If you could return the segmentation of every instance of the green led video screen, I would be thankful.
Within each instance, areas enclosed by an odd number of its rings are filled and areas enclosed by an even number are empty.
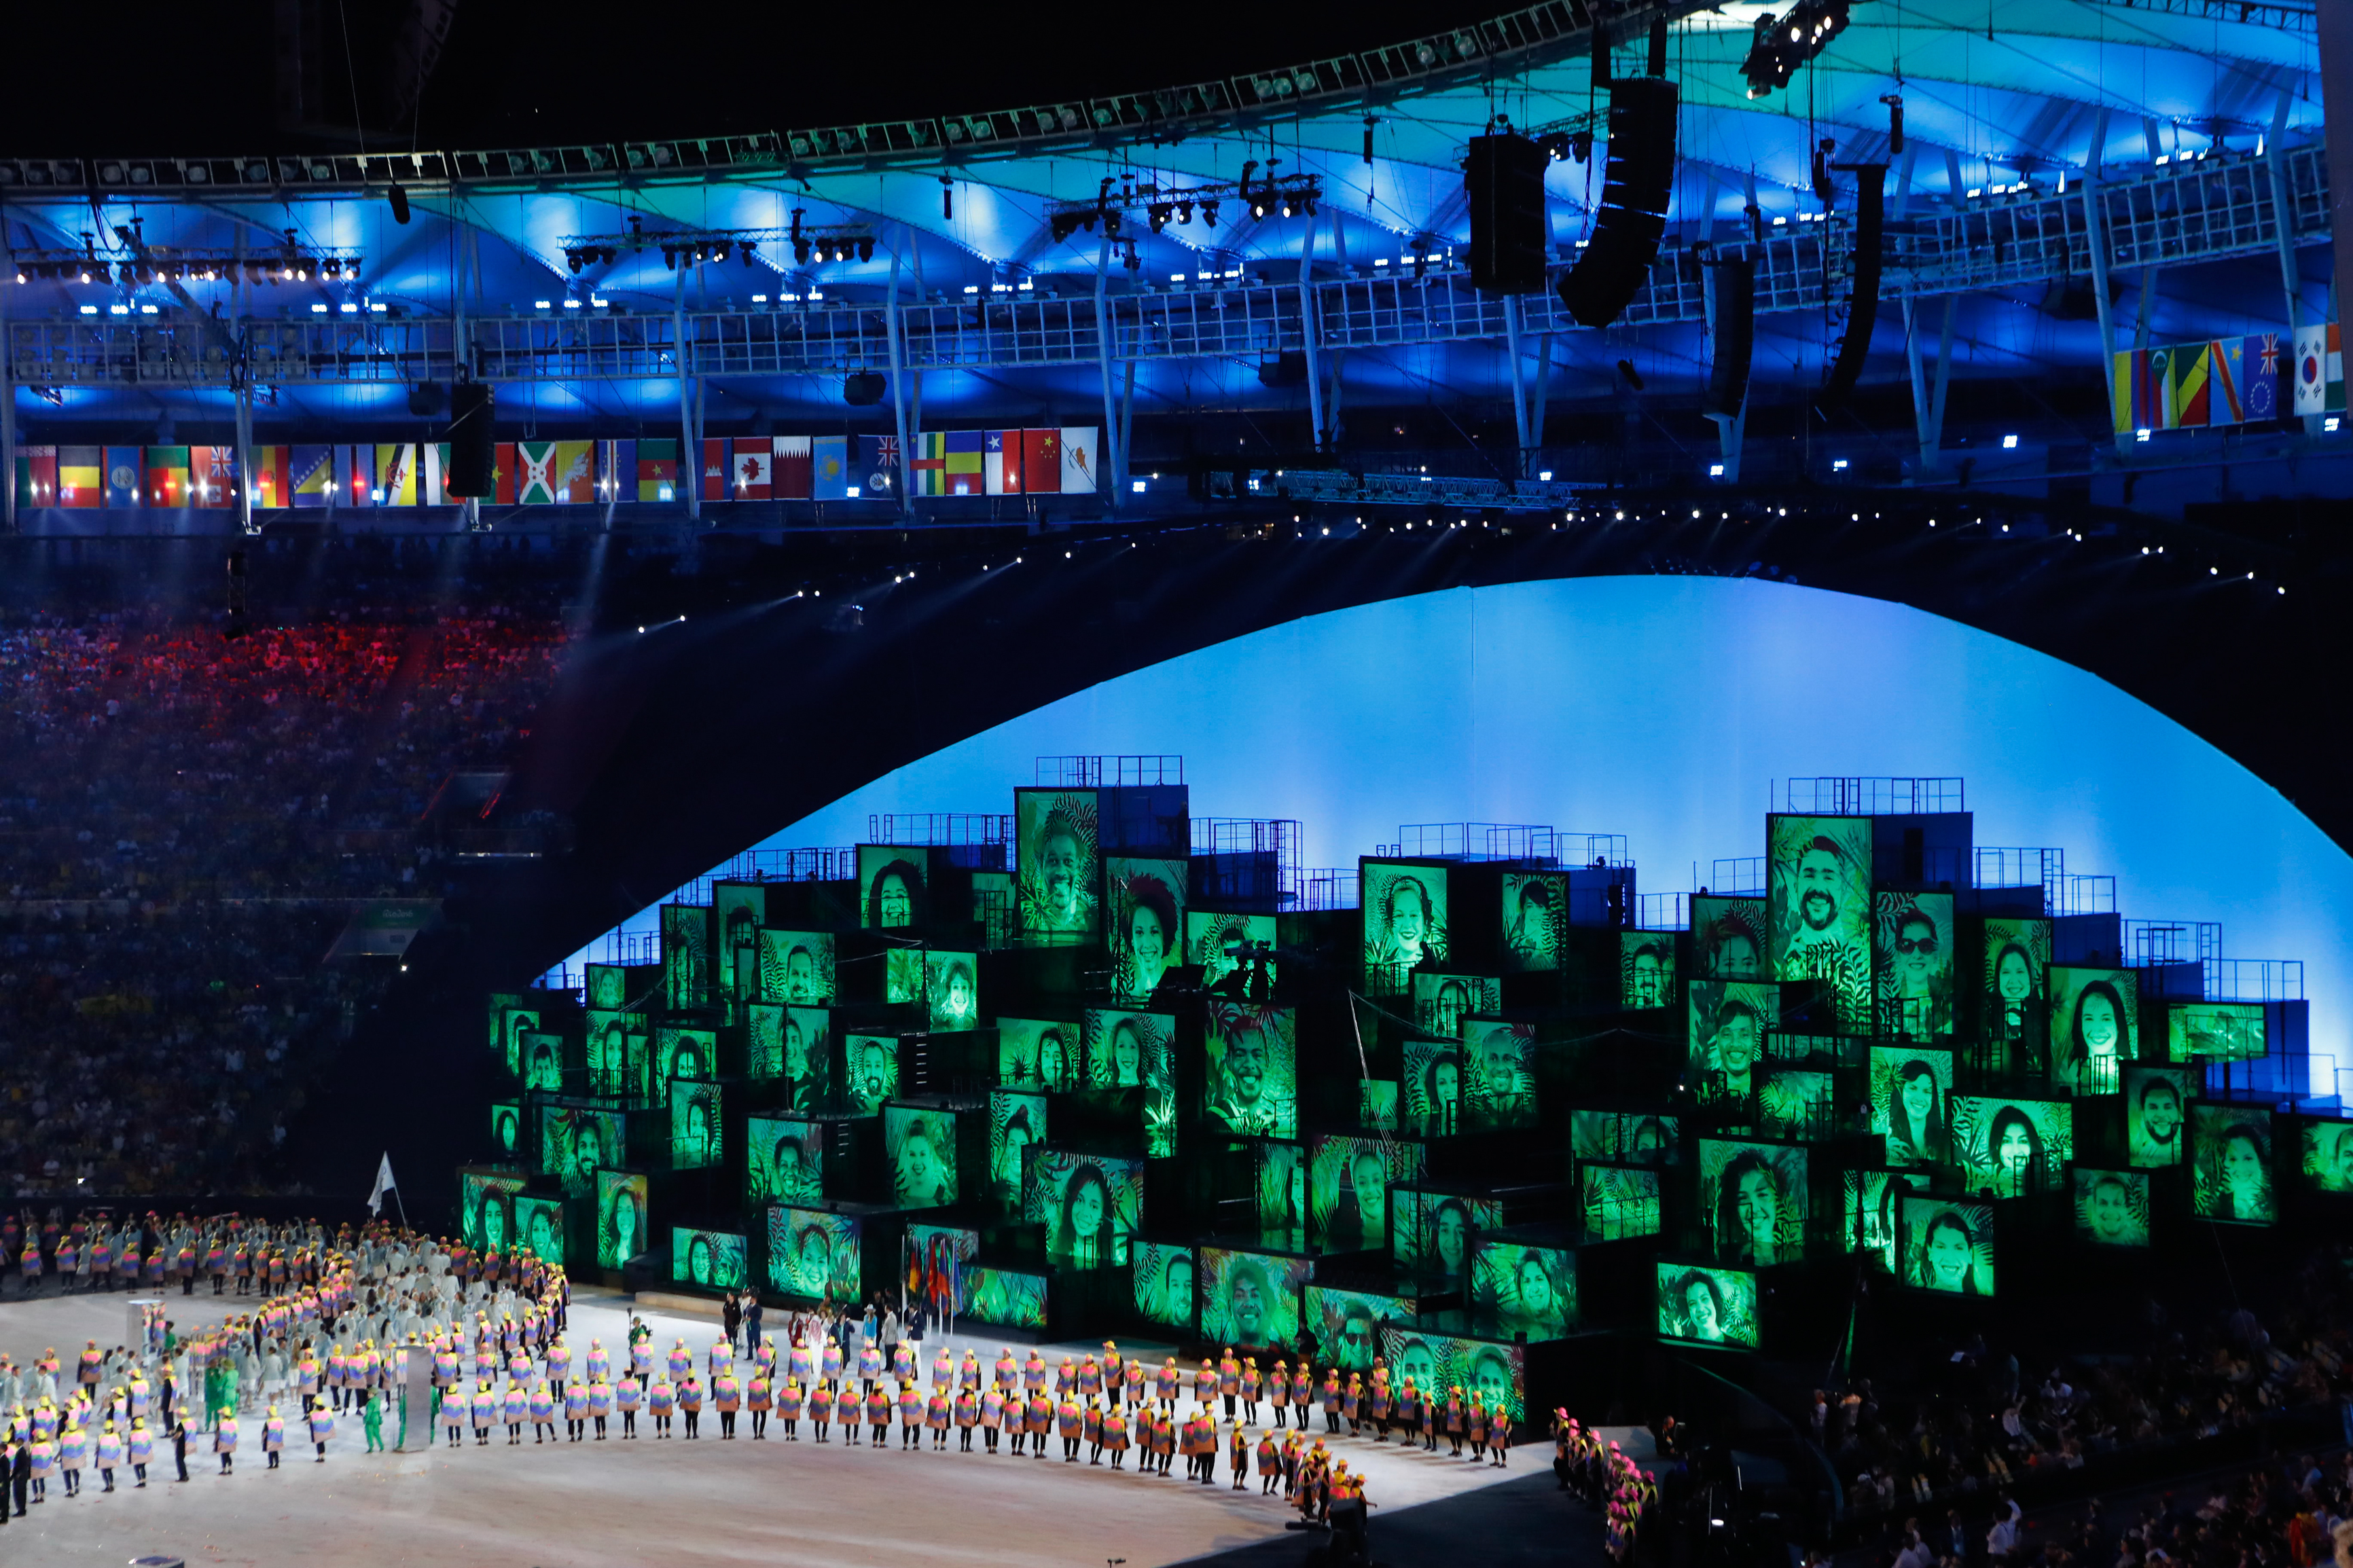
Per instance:
[[[720,883],[713,886],[710,929],[718,938],[712,962],[712,980],[718,995],[732,1004],[744,1003],[758,993],[758,931],[765,914],[765,889],[756,884]]]
[[[521,1106],[514,1102],[499,1102],[490,1106],[491,1133],[494,1153],[500,1160],[511,1160],[518,1157],[521,1133]]]
[[[502,1061],[510,1073],[514,1072],[517,1059],[514,1045],[515,1026],[511,1016],[518,1011],[527,1012],[531,1016],[523,1027],[537,1028],[537,1009],[527,1005],[524,996],[519,993],[493,992],[487,998],[488,1047],[491,1054]]]
[[[1525,1128],[1536,1125],[1535,1080],[1536,1043],[1534,1024],[1473,1020],[1465,1023],[1462,1097],[1462,1127],[1471,1131]]]
[[[1704,1103],[1748,1098],[1755,1092],[1755,1068],[1764,1058],[1768,1037],[1778,1026],[1778,990],[1771,983],[1739,981],[1697,981],[1686,987],[1689,1049],[1685,1079]]]
[[[1714,1346],[1760,1349],[1761,1330],[1757,1316],[1756,1275],[1746,1270],[1662,1261],[1656,1264],[1657,1330],[1662,1339]]]
[[[1177,1126],[1175,1056],[1175,1018],[1171,1016],[1090,1008],[1083,1016],[1089,1085],[1103,1088],[1142,1088],[1145,1152],[1149,1158],[1166,1158],[1176,1152]]]
[[[977,985],[977,954],[971,952],[930,951],[925,953],[925,992],[930,1028],[936,1033],[971,1030],[979,1026],[979,998]]]
[[[2301,1130],[2302,1173],[2311,1190],[2331,1193],[2353,1192],[2353,1123],[2315,1121],[2306,1122]]]
[[[848,1083],[845,1098],[858,1114],[871,1115],[880,1111],[884,1101],[897,1095],[900,1082],[899,1041],[891,1036],[851,1034],[844,1037]]]
[[[2196,1091],[2196,1071],[2192,1068],[2127,1063],[2123,1070],[2127,1162],[2136,1169],[2161,1168],[2185,1163],[2189,1140],[2187,1110]]]
[[[642,1086],[633,1083],[630,1072],[630,1036],[643,1037],[649,1028],[643,1013],[616,1009],[589,1011],[586,1016],[586,1053],[589,1091],[600,1095],[635,1095],[642,1093]]]
[[[1152,996],[1166,970],[1184,962],[1182,952],[1185,931],[1183,909],[1190,871],[1187,861],[1113,858],[1105,862],[1110,910],[1109,936],[1115,994],[1139,1004]]]
[[[1386,1249],[1388,1243],[1388,1188],[1389,1183],[1419,1181],[1426,1172],[1427,1150],[1422,1144],[1342,1135],[1321,1135],[1311,1141],[1308,1182],[1310,1240],[1335,1249]]]
[[[1410,1323],[1417,1316],[1417,1303],[1409,1298],[1329,1287],[1310,1281],[1303,1292],[1303,1321],[1305,1328],[1315,1335],[1324,1363],[1344,1372],[1370,1373],[1379,1351],[1379,1332],[1384,1327]]]
[[[824,1007],[784,1006],[782,1013],[779,1050],[775,1076],[786,1085],[787,1106],[805,1112],[817,1110],[830,1094],[832,1011]]]
[[[658,1089],[666,1096],[667,1089],[659,1088],[677,1079],[707,1079],[716,1075],[718,1065],[717,1032],[709,1029],[660,1026],[653,1031],[653,1067]]]
[[[1502,1205],[1499,1199],[1430,1193],[1406,1186],[1390,1193],[1390,1235],[1392,1257],[1402,1270],[1461,1280],[1469,1266],[1472,1244],[1478,1232],[1502,1225]]]
[[[1008,1086],[1034,1085],[1048,1089],[1068,1089],[1078,1085],[1082,1035],[1078,1025],[1057,1021],[1000,1017],[996,1020],[998,1037],[998,1081]]]
[[[1875,983],[1880,1034],[1915,1040],[1934,1040],[1953,1034],[1957,1009],[1955,979],[1956,900],[1951,893],[1895,893],[1882,891],[1874,897],[1873,924]]]
[[[1462,1130],[1462,1048],[1454,1039],[1407,1039],[1402,1046],[1402,1076],[1399,1081],[1399,1113],[1404,1128],[1426,1136],[1448,1136]]]
[[[799,1006],[832,1005],[837,999],[836,976],[837,941],[832,933],[764,929],[760,933],[760,999]]]
[[[1399,1131],[1399,1085],[1395,1079],[1359,1079],[1357,1125],[1367,1131],[1393,1132]]]
[[[1908,1191],[1927,1192],[1932,1174],[1924,1171],[1848,1170],[1842,1173],[1844,1228],[1847,1252],[1870,1255],[1882,1271],[1894,1276],[1898,1269],[1899,1204],[1901,1194]]]
[[[2004,1197],[2059,1190],[2064,1166],[2073,1156],[2072,1104],[2063,1100],[2042,1100],[1955,1094],[1948,1100],[1951,1142],[1966,1191]]]
[[[1261,1141],[1252,1145],[1253,1180],[1259,1233],[1269,1239],[1281,1238],[1289,1246],[1302,1246],[1306,1232],[1308,1158],[1305,1146],[1295,1142]]]
[[[664,904],[659,911],[664,993],[668,1005],[676,1009],[698,1008],[710,1004],[710,925],[712,910],[707,907]]]
[[[1502,879],[1502,930],[1504,933],[1504,967],[1506,973],[1553,973],[1563,967],[1568,942],[1568,878],[1562,872],[1506,872]]]
[[[1871,943],[1871,823],[1867,817],[1773,816],[1767,817],[1767,909],[1768,952],[1773,978],[1782,981],[1816,980],[1826,982],[1842,1033],[1869,1033],[1872,1025],[1873,995]]]
[[[518,1244],[539,1258],[560,1267],[567,1260],[565,1202],[557,1198],[518,1193],[512,1200]]]
[[[1904,1284],[1921,1290],[1987,1297],[1995,1295],[1994,1210],[1990,1205],[1904,1190],[1898,1194],[1900,1277]]]
[[[857,846],[860,926],[869,930],[905,931],[923,924],[927,907],[925,858],[921,848],[875,845]]]
[[[646,1175],[614,1170],[598,1172],[596,1203],[597,1223],[597,1263],[603,1268],[618,1269],[647,1250],[650,1233],[648,1225],[649,1183]]]
[[[1460,1385],[1466,1402],[1475,1393],[1490,1411],[1501,1408],[1515,1425],[1525,1419],[1525,1355],[1524,1347],[1466,1337],[1394,1328],[1381,1331],[1381,1343],[1396,1387],[1410,1377],[1418,1389],[1447,1390]]]
[[[1873,1131],[1884,1136],[1888,1163],[1900,1165],[1943,1163],[1950,1159],[1951,1147],[1946,1125],[1946,1102],[1953,1083],[1953,1057],[1950,1051],[1911,1046],[1874,1046],[1870,1048],[1868,1083]]]
[[[1579,1201],[1585,1235],[1594,1240],[1611,1241],[1659,1235],[1662,1227],[1660,1172],[1654,1167],[1633,1167],[1588,1163],[1579,1168]]]
[[[1149,1321],[1190,1334],[1196,1322],[1198,1264],[1193,1247],[1187,1246],[1140,1241],[1132,1243],[1130,1260],[1134,1303],[1137,1312]]]
[[[989,1196],[1001,1211],[1017,1212],[1022,1206],[1024,1163],[1029,1146],[1046,1142],[1050,1136],[1047,1094],[1039,1090],[999,1088],[990,1093]]]
[[[2168,1060],[2178,1063],[2211,1060],[2260,1060],[2266,1053],[2265,1012],[2261,1003],[2201,1002],[2172,1005],[2168,1010]]]
[[[1296,1012],[1220,998],[1207,1003],[1205,1045],[1206,1063],[1204,1116],[1211,1130],[1244,1136],[1291,1137],[1297,1131]]]
[[[854,1217],[819,1210],[776,1205],[767,1212],[767,1272],[770,1288],[793,1295],[840,1302],[857,1300],[860,1288],[860,1225]]]
[[[1565,1336],[1577,1321],[1577,1256],[1568,1249],[1496,1240],[1480,1240],[1473,1249],[1470,1296],[1473,1310],[1511,1335],[1525,1332],[1531,1342]]]
[[[895,948],[884,953],[884,1001],[892,1005],[911,1004],[928,1005],[923,953],[915,948]]]
[[[1755,981],[1771,978],[1766,959],[1765,901],[1759,898],[1695,895],[1689,900],[1694,979],[1723,981]]]
[[[625,1122],[620,1112],[591,1108],[544,1106],[541,1108],[540,1172],[557,1175],[566,1196],[586,1197],[595,1193],[598,1168],[625,1159],[627,1152]]]
[[[1016,788],[1017,908],[1019,929],[1031,932],[1087,936],[1098,935],[1101,918],[1098,795],[1092,790]]]
[[[825,1142],[823,1124],[797,1116],[752,1116],[745,1121],[745,1202],[752,1207],[772,1203],[797,1205],[812,1205],[822,1197]]]
[[[2052,952],[2053,926],[2047,919],[1989,917],[1984,921],[1981,997],[1986,1033],[1993,1037],[2022,1042],[2045,1037],[2044,994]]]
[[[593,1012],[620,1010],[629,1006],[627,969],[622,965],[591,963],[584,967],[585,1006]]]
[[[1424,962],[1444,964],[1448,954],[1448,871],[1444,866],[1366,859],[1359,864],[1365,973],[1368,994],[1390,997],[1403,993],[1407,975]]]
[[[1722,1260],[1756,1268],[1797,1259],[1802,1253],[1809,1202],[1806,1149],[1746,1141],[1703,1137],[1698,1141],[1699,1195],[1716,1256]]]
[[[2049,1031],[2052,1086],[2082,1096],[2119,1092],[2122,1065],[2137,1056],[2137,976],[2132,970],[2054,965],[2047,972],[2050,993]]]
[[[1819,1070],[1774,1067],[1758,1075],[1755,1130],[1759,1135],[1772,1140],[1813,1142],[1833,1131],[1833,1075]]]
[[[2192,1145],[2191,1205],[2195,1216],[2221,1223],[2269,1226],[2277,1219],[2273,1173],[2273,1119],[2270,1111],[2236,1106],[2197,1104],[2190,1107]]]
[[[1250,962],[1251,954],[1271,954],[1276,940],[1276,921],[1273,916],[1187,910],[1186,914],[1186,963],[1202,966],[1204,990],[1213,996],[1265,1001],[1278,976],[1278,966],[1270,957]]]
[[[1619,931],[1619,968],[1620,1005],[1629,1009],[1649,1009],[1673,1005],[1676,960],[1674,937],[1670,933],[1637,931]]]
[[[2094,1245],[2141,1248],[2151,1246],[2152,1182],[2147,1170],[2100,1170],[2079,1165],[2073,1168],[2076,1235]]]
[[[670,1090],[671,1165],[674,1170],[705,1169],[722,1164],[724,1158],[722,1085],[712,1081],[672,1080]]]
[[[564,1089],[562,1062],[564,1040],[560,1034],[528,1030],[522,1034],[520,1041],[523,1064],[522,1087],[527,1090],[559,1092]]]
[[[739,1234],[675,1226],[671,1229],[672,1280],[703,1289],[723,1290],[740,1289],[748,1282],[746,1237]]]
[[[512,1198],[525,1187],[525,1177],[516,1171],[472,1169],[460,1170],[461,1234],[467,1245],[477,1250],[504,1250],[515,1245]]]
[[[961,1269],[962,1317],[971,1322],[1044,1332],[1048,1326],[1049,1277],[1040,1274],[974,1264]]]
[[[928,1208],[950,1205],[959,1199],[955,1113],[944,1110],[890,1105],[882,1109],[885,1148],[892,1175],[894,1202],[901,1207]]]
[[[1198,1252],[1200,1333],[1206,1342],[1240,1348],[1293,1350],[1300,1344],[1300,1295],[1313,1270],[1313,1259],[1204,1246]]]
[[[1143,1160],[1079,1153],[1050,1148],[1032,1148],[1025,1186],[1024,1218],[1045,1225],[1049,1258],[1059,1264],[1084,1269],[1126,1265],[1128,1242],[1142,1224],[1144,1172]]]
[[[1571,1110],[1571,1153],[1576,1160],[1641,1164],[1671,1164],[1679,1163],[1680,1118],[1642,1112],[1581,1109]]]
[[[1465,1020],[1475,1016],[1493,1015],[1502,1007],[1502,988],[1499,977],[1421,972],[1411,974],[1409,988],[1417,1026],[1431,1037],[1460,1041]]]

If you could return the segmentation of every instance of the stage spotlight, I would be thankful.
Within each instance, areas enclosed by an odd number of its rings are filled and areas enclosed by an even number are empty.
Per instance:
[[[576,250],[567,249],[565,254],[569,269],[576,277],[582,270],[583,259],[580,252]]]
[[[872,260],[876,243],[871,236],[860,237],[857,244],[858,258],[862,262],[869,262]]]
[[[1205,225],[1213,228],[1218,222],[1219,204],[1213,200],[1204,202],[1201,208],[1202,216]]]
[[[740,247],[740,258],[747,268],[754,265],[758,242],[748,241],[742,244]]]
[[[1162,203],[1151,205],[1148,212],[1148,224],[1151,232],[1155,235],[1161,233],[1174,214],[1174,205]]]
[[[797,264],[806,266],[810,261],[812,251],[810,241],[805,237],[796,237],[793,240],[793,249]]]
[[[1176,203],[1175,211],[1176,221],[1182,225],[1189,225],[1193,217],[1193,204],[1188,201]]]
[[[666,246],[661,248],[666,268],[675,272],[678,263],[678,253],[674,247]]]

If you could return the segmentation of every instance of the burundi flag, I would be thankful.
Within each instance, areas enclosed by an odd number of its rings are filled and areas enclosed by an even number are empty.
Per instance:
[[[812,448],[810,437],[804,436],[774,437],[774,470],[771,483],[773,497],[783,500],[810,500],[812,483]]]
[[[2268,421],[2280,416],[2280,377],[2284,365],[2285,349],[2279,333],[2250,335],[2242,340],[2247,374],[2242,383],[2246,418],[2250,421]]]
[[[1101,488],[1103,480],[1102,465],[1095,427],[1063,427],[1060,432],[1061,469],[1060,489],[1065,493],[1094,493]]]
[[[812,440],[813,499],[819,501],[845,500],[851,481],[847,437],[821,437]]]
[[[985,461],[986,432],[975,430],[949,432],[946,438],[946,471],[947,493],[954,495],[977,495],[986,493]]]
[[[1021,434],[1018,430],[989,430],[985,433],[985,493],[992,495],[1014,495],[1022,493]]]
[[[316,508],[332,505],[335,493],[335,475],[332,446],[301,443],[290,448],[290,506],[297,508]]]
[[[104,505],[104,448],[94,446],[62,446],[58,448],[58,486],[56,504],[62,507],[94,508]]]
[[[2211,343],[2191,343],[2177,345],[2170,352],[2172,426],[2181,428],[2198,428],[2211,426]]]
[[[553,468],[555,456],[555,443],[552,441],[526,441],[516,444],[518,504],[552,504],[555,499]]]
[[[379,444],[374,448],[378,479],[374,492],[380,505],[396,507],[414,507],[418,504],[418,447],[414,444]]]
[[[597,498],[595,461],[595,443],[583,440],[555,442],[555,457],[552,470],[555,500],[562,504],[593,504]]]

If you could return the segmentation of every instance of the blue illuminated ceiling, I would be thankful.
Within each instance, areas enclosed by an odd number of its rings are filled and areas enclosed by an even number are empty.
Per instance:
[[[872,258],[797,265],[786,244],[765,243],[756,258],[687,268],[686,310],[773,310],[788,296],[869,305],[920,296],[951,301],[994,288],[1092,296],[1102,266],[1113,293],[1201,288],[1208,278],[1292,284],[1309,238],[1317,279],[1396,273],[1420,239],[1440,259],[1469,237],[1460,164],[1467,141],[1502,115],[1522,129],[1562,125],[1596,110],[1586,12],[1560,3],[1513,14],[1508,29],[1433,36],[1430,55],[1366,53],[1204,85],[1207,95],[1077,101],[999,117],[986,142],[980,115],[693,143],[636,143],[382,159],[0,161],[0,232],[10,250],[118,249],[112,232],[134,223],[149,247],[214,250],[343,247],[365,258],[360,278],[253,289],[254,314],[299,321],[381,303],[385,320],[450,317],[461,270],[470,318],[584,309],[669,317],[682,293],[657,245],[571,270],[566,237],[649,232],[845,227],[874,235]],[[2320,123],[2316,48],[2307,10],[2175,0],[2177,11],[2083,0],[1859,0],[1850,27],[1783,92],[1751,101],[1738,68],[1765,6],[1734,2],[1704,11],[1677,0],[1667,58],[1684,103],[1668,244],[1745,236],[1752,188],[1761,225],[1795,235],[1823,214],[1812,186],[1814,148],[1828,137],[1839,161],[1888,162],[1892,220],[1936,216],[2027,182],[2045,195],[2097,167],[2111,181],[2315,142]],[[1320,214],[1250,220],[1229,197],[1213,230],[1199,217],[1151,233],[1137,205],[1123,234],[1134,265],[1092,231],[1055,237],[1051,209],[1129,187],[1235,182],[1249,165],[1321,182]],[[1957,331],[1963,376],[2097,371],[2097,335],[2082,312],[2045,310],[2047,281],[1970,292]],[[2278,261],[2265,243],[2182,267],[2159,281],[2158,335],[2218,336],[2284,325]],[[1500,341],[1475,334],[1352,351],[1341,371],[1353,400],[1495,397],[1506,384]],[[1554,396],[1564,403],[1607,389],[1608,368],[1625,356],[1669,386],[1695,387],[1708,357],[1698,323],[1664,312],[1596,333],[1565,332]],[[72,320],[121,304],[162,321],[238,309],[226,282],[106,286],[41,279],[0,289],[11,320]],[[116,384],[96,377],[15,394],[21,416],[113,420],[217,416],[229,402],[224,388]],[[934,371],[923,395],[934,414],[1063,404],[1100,389],[1092,363]],[[1143,363],[1142,411],[1298,401],[1298,392],[1261,387],[1257,354],[1224,352]],[[554,374],[522,401],[550,421],[649,417],[676,403],[674,381]],[[1838,327],[1818,305],[1759,317],[1759,381],[1816,382]],[[313,380],[274,386],[267,420],[393,420],[406,405],[399,386]],[[1555,163],[1547,184],[1557,252],[1573,258],[1599,193],[1599,156]],[[715,416],[839,405],[838,380],[756,373],[729,384],[739,401]],[[1618,70],[1641,71],[1649,9],[1616,23]],[[1881,332],[1873,376],[1902,376],[1900,331]],[[1903,97],[1906,147],[1891,156],[1884,95]],[[2318,254],[2306,255],[2306,310],[2326,300]],[[385,194],[396,174],[414,217],[396,224]],[[1894,277],[1889,290],[1954,291]],[[1041,109],[1076,126],[1039,131]],[[1136,104],[1176,115],[1149,128]]]

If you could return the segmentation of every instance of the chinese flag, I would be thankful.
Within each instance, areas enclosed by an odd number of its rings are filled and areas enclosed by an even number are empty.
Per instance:
[[[1022,463],[1026,489],[1032,493],[1059,491],[1061,468],[1060,432],[1059,428],[1022,430],[1023,458]]]

